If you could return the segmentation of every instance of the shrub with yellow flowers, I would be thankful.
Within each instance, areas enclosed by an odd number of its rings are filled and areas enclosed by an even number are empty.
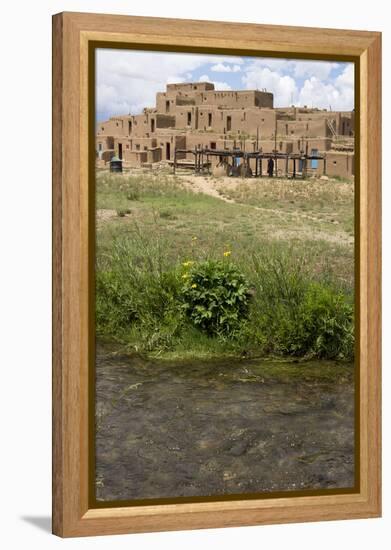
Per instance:
[[[183,263],[184,272],[182,276],[183,282],[182,290],[183,308],[187,316],[195,326],[211,335],[221,335],[228,336],[233,334],[239,329],[240,325],[248,316],[250,297],[250,290],[248,282],[237,266],[230,261],[224,260],[211,260],[194,263],[189,261]],[[224,259],[231,255],[230,250],[223,253]]]

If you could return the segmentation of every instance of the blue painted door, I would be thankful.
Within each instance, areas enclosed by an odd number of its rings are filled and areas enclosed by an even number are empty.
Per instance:
[[[311,168],[315,169],[318,168],[318,160],[316,159],[312,159],[311,162]],[[311,155],[316,156],[318,155],[318,149],[312,149],[311,151]]]

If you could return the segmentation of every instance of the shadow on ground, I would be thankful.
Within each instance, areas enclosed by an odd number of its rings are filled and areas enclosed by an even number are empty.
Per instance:
[[[51,517],[47,516],[22,516],[21,519],[26,522],[29,523],[40,530],[51,534],[52,530],[52,522]]]

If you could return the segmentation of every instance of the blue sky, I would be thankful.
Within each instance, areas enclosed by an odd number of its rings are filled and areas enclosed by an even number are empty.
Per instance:
[[[324,108],[335,110],[352,110],[354,106],[354,64],[325,61],[311,61],[265,58],[257,58],[141,51],[102,49],[96,53],[96,79],[97,121],[103,121],[114,115],[125,114],[139,114],[144,107],[154,107],[156,92],[165,90],[166,83],[200,81],[214,82],[216,90],[266,89],[274,94],[274,105],[281,108],[290,105]]]

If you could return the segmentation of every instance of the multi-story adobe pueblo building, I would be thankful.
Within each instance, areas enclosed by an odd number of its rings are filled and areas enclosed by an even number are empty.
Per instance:
[[[165,92],[156,93],[156,108],[145,108],[142,114],[114,116],[107,121],[98,123],[96,138],[97,165],[103,167],[115,155],[122,159],[124,168],[151,166],[155,163],[166,162],[173,163],[174,157],[179,163],[191,165],[195,157],[188,151],[198,148],[205,148],[216,151],[238,149],[248,152],[276,153],[290,155],[323,156],[325,162],[313,159],[306,163],[306,171],[311,175],[326,175],[348,178],[354,176],[354,111],[340,112],[315,108],[301,107],[273,108],[273,94],[263,90],[218,91],[211,82],[168,84]],[[210,157],[212,171],[218,169],[219,159],[218,155]],[[300,172],[302,168],[300,159],[295,167]],[[290,165],[287,171],[294,169]]]

